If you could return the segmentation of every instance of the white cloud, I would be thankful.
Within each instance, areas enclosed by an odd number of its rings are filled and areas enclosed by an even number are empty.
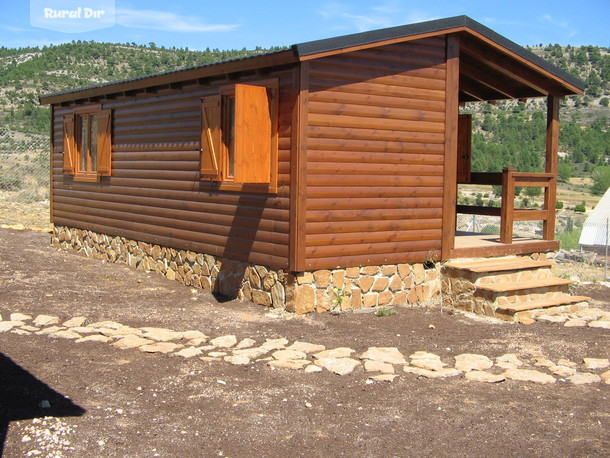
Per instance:
[[[376,29],[424,21],[436,18],[422,11],[409,11],[392,0],[374,5],[365,10],[359,8],[358,13],[351,12],[353,8],[345,4],[333,2],[326,4],[318,13],[324,20],[334,22],[334,29],[347,29],[354,28],[360,32]]]
[[[196,32],[221,32],[233,30],[239,26],[235,24],[205,24],[200,19],[188,16],[181,16],[170,12],[150,10],[137,10],[121,8],[117,8],[115,12],[117,24],[127,27],[189,33]]]
[[[553,17],[549,14],[542,15],[542,21],[547,23],[552,26],[562,29],[566,33],[568,38],[575,36],[578,32],[577,29],[572,26],[566,21],[558,20]]]

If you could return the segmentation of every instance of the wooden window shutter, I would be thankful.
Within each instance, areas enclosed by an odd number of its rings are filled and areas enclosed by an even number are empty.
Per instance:
[[[202,100],[201,113],[202,122],[201,141],[201,151],[200,172],[202,180],[209,180],[216,181],[220,180],[220,168],[221,130],[221,116],[220,95],[204,97]]]
[[[112,148],[111,135],[111,110],[101,110],[98,115],[97,145],[98,147],[98,157],[97,170],[100,175],[109,176],[111,173],[111,152]]]
[[[75,174],[77,157],[75,134],[75,114],[69,114],[64,116],[64,120],[63,157],[63,172],[66,174]]]
[[[235,87],[235,167],[234,180],[238,183],[270,183],[271,148],[272,134],[272,124],[270,104],[267,87],[238,84]]]

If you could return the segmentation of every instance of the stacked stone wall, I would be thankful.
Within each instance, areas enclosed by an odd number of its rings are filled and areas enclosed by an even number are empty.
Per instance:
[[[358,309],[422,303],[438,297],[441,290],[440,273],[437,266],[427,270],[423,264],[399,264],[345,268],[330,270],[320,270],[293,274],[282,270],[225,259],[207,254],[186,251],[65,226],[54,226],[52,244],[59,247],[73,249],[86,256],[110,262],[124,263],[134,268],[157,272],[187,285],[219,293],[225,296],[301,314],[311,312],[337,312]]]

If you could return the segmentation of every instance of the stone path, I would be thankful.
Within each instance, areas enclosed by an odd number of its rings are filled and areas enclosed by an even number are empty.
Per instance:
[[[567,312],[560,309],[562,308],[556,308],[556,310],[549,309],[546,313],[537,315],[525,320],[522,320],[523,324],[529,324],[536,322],[560,324],[566,327],[585,327],[610,329],[610,312],[597,308],[587,308],[574,312]]]
[[[248,337],[238,338],[235,334],[211,337],[198,330],[178,331],[166,328],[150,327],[135,328],[112,321],[91,322],[84,316],[72,317],[63,321],[58,316],[46,315],[31,316],[17,312],[10,314],[7,321],[0,318],[0,333],[8,332],[23,335],[45,335],[49,337],[71,340],[76,344],[94,342],[111,345],[120,350],[136,349],[143,352],[170,354],[180,358],[198,358],[209,362],[222,361],[235,365],[265,364],[271,369],[297,370],[306,373],[320,372],[326,370],[341,376],[354,372],[367,374],[367,383],[391,382],[402,374],[423,378],[449,378],[462,377],[468,381],[486,383],[497,383],[507,380],[545,384],[553,384],[559,381],[577,385],[588,384],[610,384],[610,359],[584,357],[578,362],[565,359],[554,361],[539,357],[526,357],[513,354],[505,354],[493,357],[475,354],[461,354],[444,361],[439,355],[425,351],[418,351],[407,356],[394,347],[370,347],[361,354],[350,348],[344,347],[329,349],[320,344],[297,341],[291,343],[285,338],[267,339],[262,343]],[[572,320],[582,320],[591,327],[604,327],[610,320],[607,313],[597,309],[589,309],[576,313]]]

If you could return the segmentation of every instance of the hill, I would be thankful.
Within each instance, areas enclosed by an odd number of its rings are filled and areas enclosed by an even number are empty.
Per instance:
[[[74,41],[70,43],[52,46],[13,49],[0,47],[0,120],[5,129],[46,135],[48,131],[48,107],[40,107],[37,100],[39,95],[47,93],[241,57],[269,51],[259,48],[252,50],[217,50],[194,51],[183,49],[157,47],[154,43],[144,46],[133,43],[118,44],[87,41]],[[610,54],[608,48],[593,46],[572,47],[548,44],[528,48],[534,53],[587,82],[586,92],[583,96],[569,97],[562,102],[562,127],[560,141],[562,178],[590,175],[596,167],[605,166],[610,155]],[[533,99],[525,103],[514,101],[494,104],[482,103],[467,104],[463,111],[473,113],[474,124],[473,147],[473,167],[475,171],[499,171],[505,166],[513,166],[523,171],[541,170],[545,143],[545,99]]]

